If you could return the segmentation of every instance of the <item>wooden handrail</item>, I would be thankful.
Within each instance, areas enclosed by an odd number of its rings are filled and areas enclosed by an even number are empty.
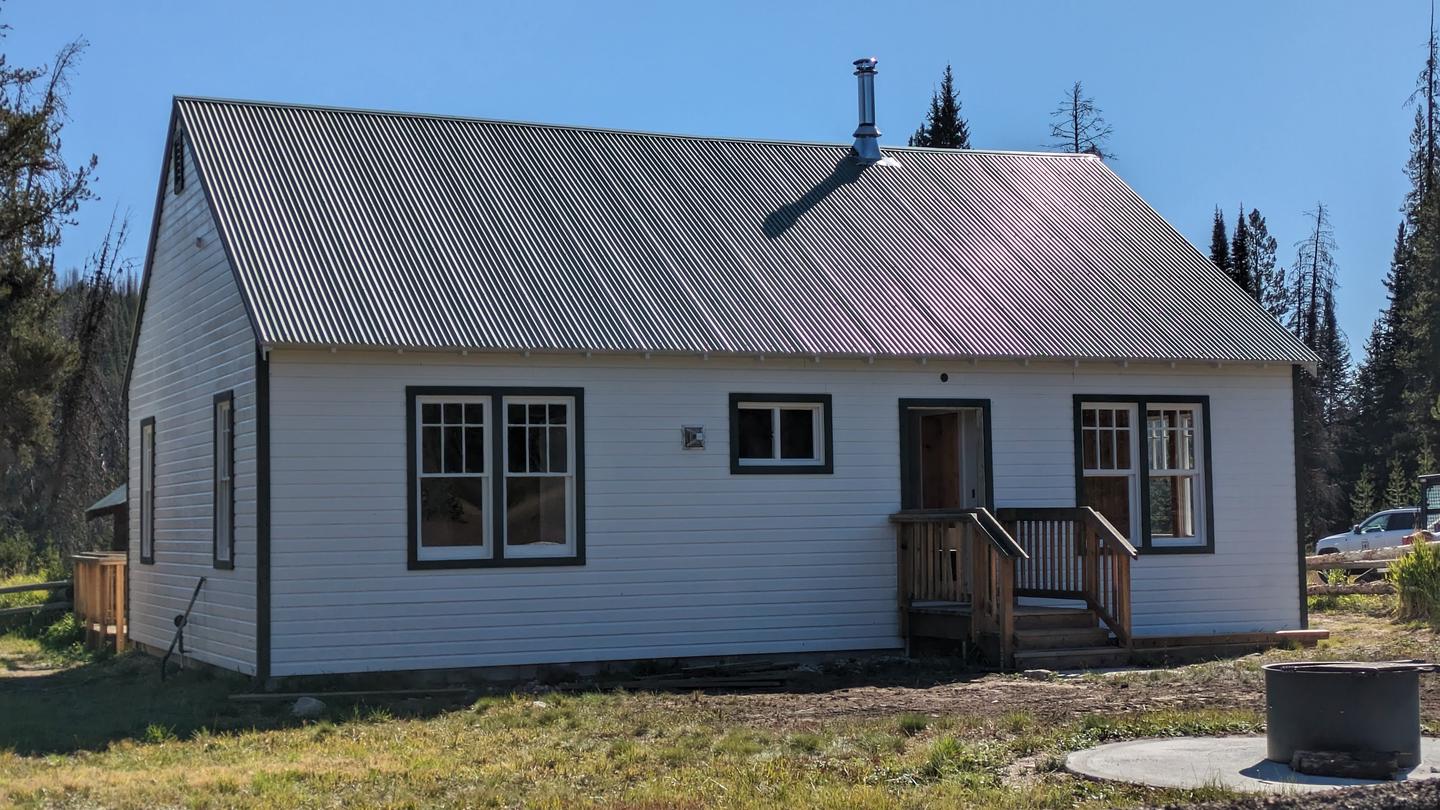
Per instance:
[[[1029,556],[1023,547],[988,509],[980,507],[961,509],[911,509],[893,513],[888,519],[893,523],[901,524],[916,523],[970,523],[980,530],[1001,553],[1008,557],[1024,559]]]
[[[1131,637],[1130,593],[1130,562],[1138,556],[1136,550],[1102,514],[1087,506],[1074,507],[1013,508],[999,510],[999,516],[1010,528],[1012,533],[1031,554],[1030,558],[1016,566],[1016,595],[1083,600],[1112,632],[1123,647],[1128,645]]]

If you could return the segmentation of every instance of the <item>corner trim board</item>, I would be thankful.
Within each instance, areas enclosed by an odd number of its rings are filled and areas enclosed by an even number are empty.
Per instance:
[[[257,343],[255,351],[256,433],[256,585],[257,589],[256,612],[256,679],[263,690],[269,680],[271,664],[271,501],[270,392],[269,361],[262,346]]]

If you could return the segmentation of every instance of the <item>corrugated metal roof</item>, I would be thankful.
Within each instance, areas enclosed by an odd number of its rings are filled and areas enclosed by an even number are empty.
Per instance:
[[[809,355],[1011,357],[1311,362],[1315,359],[1105,166],[1091,156],[888,148],[901,165],[858,167],[848,146],[718,139],[327,108],[183,98],[176,103],[264,344],[443,349]]]

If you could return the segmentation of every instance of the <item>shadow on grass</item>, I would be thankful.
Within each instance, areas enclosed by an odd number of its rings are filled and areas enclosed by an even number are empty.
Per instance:
[[[102,750],[120,739],[158,742],[170,739],[186,739],[202,729],[211,732],[278,729],[301,725],[304,721],[291,717],[289,701],[240,702],[228,699],[233,694],[252,691],[252,681],[247,677],[204,668],[182,670],[161,683],[156,659],[137,653],[127,653],[44,674],[0,678],[0,748],[25,756]],[[401,704],[371,704],[396,715],[423,716],[450,709],[455,705],[406,700]],[[367,719],[359,701],[330,699],[319,693],[328,706],[323,718],[334,721]]]
[[[156,659],[137,653],[127,653],[48,672],[0,678],[0,749],[26,756],[102,750],[117,740],[160,742],[170,739],[187,739],[200,730],[216,733],[295,727],[304,723],[290,715],[290,701],[233,701],[229,695],[252,691],[253,682],[245,676],[204,668],[185,669],[160,682]],[[738,691],[778,694],[823,692],[855,686],[927,687],[943,683],[960,683],[984,677],[986,673],[966,669],[956,658],[922,657],[914,659],[860,660],[795,670],[782,686]],[[328,695],[319,683],[314,694],[328,704],[323,719],[334,722],[363,721],[392,716],[427,717],[469,705],[476,693],[505,694],[516,690],[514,685],[479,685],[469,698],[343,700]],[[601,678],[564,684],[564,692],[612,691],[620,684]],[[556,685],[531,683],[528,688],[543,692]],[[698,690],[710,692],[733,691],[721,686]],[[631,683],[628,688],[649,691],[646,685]],[[693,691],[684,687],[656,691]]]

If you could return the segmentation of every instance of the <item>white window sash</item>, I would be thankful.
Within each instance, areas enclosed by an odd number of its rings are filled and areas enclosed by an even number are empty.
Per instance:
[[[1162,535],[1151,532],[1150,541],[1153,547],[1184,547],[1205,546],[1207,537],[1205,491],[1204,444],[1202,410],[1200,404],[1182,403],[1157,403],[1148,409],[1164,412],[1189,413],[1192,427],[1184,427],[1178,424],[1162,428],[1157,438],[1168,444],[1169,434],[1178,434],[1177,446],[1184,446],[1183,438],[1187,433],[1193,436],[1191,448],[1193,468],[1153,468],[1148,471],[1151,478],[1189,478],[1190,506],[1193,525],[1193,534]],[[1149,445],[1150,435],[1147,427],[1147,459],[1151,458]]]
[[[736,460],[743,466],[813,466],[825,463],[824,420],[824,404],[817,402],[742,402],[737,404],[737,410],[767,410],[771,411],[772,439],[771,454],[769,458],[740,457]],[[781,411],[811,411],[812,446],[815,450],[814,455],[807,458],[782,458]]]
[[[575,398],[567,396],[500,396],[498,408],[504,419],[502,458],[504,462],[502,473],[506,496],[503,500],[508,501],[509,480],[521,478],[565,478],[565,543],[561,545],[533,544],[510,544],[508,537],[508,513],[502,516],[506,534],[504,552],[505,558],[524,558],[529,559],[574,556],[576,552],[575,415]],[[509,443],[510,427],[509,405],[553,404],[566,405],[566,420],[564,424],[566,441],[566,472],[510,472],[509,467],[510,448]],[[548,464],[549,423],[547,414],[546,447]],[[528,442],[528,416],[527,422],[513,426],[525,428]]]
[[[416,475],[412,484],[416,506],[416,559],[427,561],[490,559],[493,555],[492,525],[494,521],[491,464],[494,435],[494,417],[490,396],[456,395],[452,396],[415,396],[414,446],[410,449],[413,455]],[[426,404],[462,404],[479,404],[482,409],[482,429],[485,447],[482,462],[482,472],[474,473],[424,472],[424,426],[423,406]],[[453,478],[474,478],[483,479],[481,543],[467,546],[428,546],[424,543],[422,504],[422,482],[427,479],[448,479]],[[444,454],[444,432],[442,428],[440,449],[442,471]],[[464,439],[462,431],[462,471],[466,465]],[[462,421],[462,425],[467,429],[471,424]]]

